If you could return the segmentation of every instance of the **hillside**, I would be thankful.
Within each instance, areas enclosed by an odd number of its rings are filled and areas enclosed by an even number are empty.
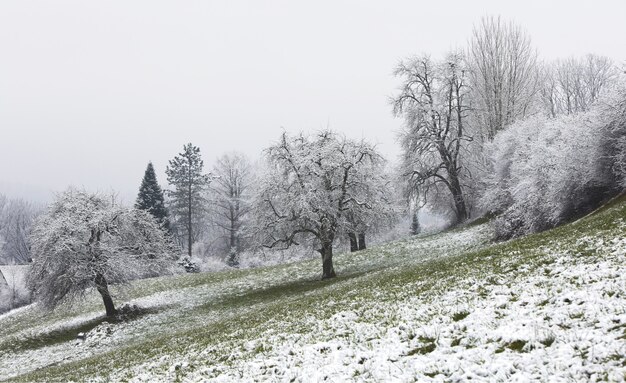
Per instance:
[[[626,379],[626,219],[626,201],[622,198],[592,215],[550,231],[499,244],[490,244],[491,230],[487,224],[476,225],[436,235],[419,237],[336,257],[337,279],[319,282],[320,260],[255,269],[168,277],[138,281],[130,290],[116,294],[116,302],[130,302],[142,308],[124,323],[103,323],[101,303],[96,295],[89,295],[86,303],[44,314],[31,305],[0,316],[0,381],[247,381],[262,380],[295,381],[347,380],[362,381],[461,381],[466,380],[513,381],[544,380],[615,381]],[[87,332],[86,341],[76,340],[78,332]]]

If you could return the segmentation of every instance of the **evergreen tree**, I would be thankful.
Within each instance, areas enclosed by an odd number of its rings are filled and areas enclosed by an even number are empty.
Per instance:
[[[199,148],[190,143],[184,146],[183,151],[172,159],[166,169],[167,178],[170,185],[174,186],[174,190],[168,191],[168,195],[171,199],[171,208],[173,215],[177,221],[177,226],[182,229],[184,235],[187,241],[186,245],[189,257],[191,257],[192,245],[197,236],[194,230],[194,221],[201,212],[205,210],[205,200],[204,193],[211,180],[211,176],[203,173],[203,161],[201,157]]]
[[[416,235],[420,233],[421,229],[418,217],[418,210],[416,209],[413,213],[412,218],[411,231],[411,235]]]
[[[167,229],[169,228],[169,223],[167,217],[168,214],[165,205],[163,191],[157,181],[153,165],[150,161],[146,169],[139,191],[137,199],[135,204],[135,208],[147,211],[153,215],[162,226]]]

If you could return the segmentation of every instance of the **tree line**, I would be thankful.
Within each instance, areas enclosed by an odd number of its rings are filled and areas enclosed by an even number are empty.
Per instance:
[[[309,135],[301,134],[293,136],[283,133],[277,142],[265,150],[265,162],[254,178],[251,165],[243,156],[234,154],[223,156],[214,167],[214,173],[205,173],[199,148],[191,144],[184,145],[183,151],[170,160],[165,171],[170,188],[164,190],[158,183],[154,166],[149,162],[141,183],[137,199],[133,207],[122,206],[113,198],[72,188],[61,193],[35,221],[29,236],[33,261],[28,280],[29,288],[46,307],[53,308],[63,302],[73,302],[92,287],[101,295],[107,316],[116,317],[119,313],[113,302],[110,286],[124,284],[134,279],[176,272],[175,262],[181,260],[188,272],[195,244],[206,240],[206,225],[212,225],[221,244],[214,248],[223,251],[228,262],[235,267],[238,253],[245,248],[286,249],[294,245],[305,245],[318,250],[322,260],[322,279],[335,277],[333,250],[340,237],[358,240],[364,248],[365,235],[392,224],[398,213],[393,187],[385,171],[386,163],[375,147],[364,140],[352,140],[331,131],[323,131]]]
[[[255,167],[241,154],[227,154],[219,159],[211,172],[204,173],[200,149],[192,144],[185,145],[182,152],[170,160],[166,170],[167,178],[171,188],[164,192],[158,184],[152,164],[148,165],[135,207],[151,211],[190,258],[196,253],[208,251],[225,259],[230,266],[237,266],[240,252],[259,248],[284,249],[303,243],[317,250],[323,258],[323,278],[335,276],[332,260],[333,245],[338,241],[349,243],[352,251],[365,249],[366,233],[371,234],[382,228],[390,227],[399,211],[392,179],[384,173],[386,162],[373,146],[364,140],[355,141],[328,130],[309,135],[301,134],[293,136],[284,133],[276,143],[265,150],[264,165]],[[213,246],[201,246],[208,242]]]
[[[595,55],[543,63],[527,34],[520,26],[488,16],[476,25],[466,48],[454,50],[440,59],[424,54],[401,60],[394,71],[401,85],[390,101],[391,112],[404,122],[399,137],[402,155],[400,163],[391,167],[371,142],[346,137],[330,130],[290,135],[285,132],[265,150],[261,161],[254,165],[240,153],[222,155],[209,173],[205,170],[200,148],[190,143],[166,165],[167,188],[160,187],[153,164],[148,163],[134,207],[122,207],[113,199],[69,188],[37,218],[28,235],[33,262],[29,285],[50,307],[79,296],[91,285],[101,294],[108,316],[117,314],[107,286],[172,271],[177,260],[189,271],[197,270],[192,259],[213,253],[235,267],[244,253],[304,246],[319,253],[322,280],[337,276],[333,261],[337,246],[344,245],[355,251],[365,249],[366,238],[389,230],[406,217],[406,234],[420,234],[419,210],[425,206],[447,216],[454,226],[485,214],[494,215],[498,239],[543,230],[588,212],[626,188],[626,83],[623,72],[608,58]]]
[[[390,101],[394,115],[405,121],[400,136],[402,159],[399,169],[405,195],[417,206],[429,205],[448,215],[454,225],[488,213],[497,216],[498,238],[506,238],[546,229],[583,215],[623,191],[626,184],[624,174],[626,159],[624,101],[626,97],[624,71],[609,58],[592,54],[548,62],[541,61],[529,35],[519,26],[496,17],[485,17],[476,25],[466,48],[453,50],[439,60],[425,54],[401,60],[394,72],[402,84]]]

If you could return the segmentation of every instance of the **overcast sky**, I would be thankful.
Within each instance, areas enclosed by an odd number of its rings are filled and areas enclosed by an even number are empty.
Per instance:
[[[626,1],[394,1],[159,1],[47,1],[1,0],[0,5],[0,192],[36,199],[49,199],[51,192],[73,185],[92,190],[116,190],[127,203],[133,201],[148,160],[152,160],[164,187],[166,162],[181,150],[184,143],[191,142],[200,147],[208,167],[221,153],[236,150],[255,158],[285,129],[292,132],[330,127],[354,138],[364,137],[378,144],[381,151],[392,159],[399,153],[395,138],[402,122],[393,118],[387,100],[399,83],[390,75],[398,59],[425,51],[439,57],[450,48],[464,47],[474,25],[483,15],[500,15],[526,27],[543,59],[595,53],[609,56],[622,63],[626,60]]]

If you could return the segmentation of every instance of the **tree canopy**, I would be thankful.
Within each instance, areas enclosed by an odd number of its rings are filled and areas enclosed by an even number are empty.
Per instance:
[[[468,133],[466,122],[469,107],[467,79],[464,58],[460,52],[453,52],[446,59],[438,62],[425,55],[400,62],[394,73],[403,80],[400,91],[392,100],[394,115],[403,117],[405,121],[405,128],[401,135],[403,150],[402,172],[412,190],[420,189],[422,195],[439,195],[443,186],[443,193],[451,197],[457,222],[461,222],[470,217],[463,182],[463,174],[465,170],[461,155],[472,138]]]
[[[196,219],[204,212],[206,199],[205,192],[211,180],[211,176],[203,173],[204,162],[202,160],[199,148],[190,143],[183,146],[183,151],[169,161],[166,171],[168,181],[175,189],[167,191],[171,201],[171,209],[180,235],[186,237],[186,245],[188,254],[191,258],[192,245],[197,238],[197,234],[194,230],[197,226]]]
[[[383,211],[388,202],[388,186],[383,180],[382,167],[385,161],[372,145],[364,141],[349,140],[330,131],[325,131],[309,136],[301,135],[290,137],[285,133],[281,136],[280,141],[265,151],[269,170],[261,182],[257,205],[263,244],[268,247],[287,247],[311,237],[322,257],[323,263],[322,279],[336,276],[332,261],[333,244],[339,232],[354,232],[354,222],[362,223],[369,221],[372,214]]]
[[[151,162],[149,162],[142,180],[137,199],[135,204],[135,208],[148,211],[150,213],[166,228],[169,226],[168,219],[168,213],[165,204],[163,191],[158,183],[153,165]]]
[[[53,308],[63,301],[71,301],[82,296],[89,287],[95,287],[102,296],[107,314],[111,316],[117,314],[107,284],[114,283],[124,283],[136,278],[147,275],[155,275],[164,271],[172,264],[172,257],[175,251],[159,224],[148,211],[118,206],[102,196],[73,189],[69,189],[59,195],[42,216],[37,219],[31,234],[32,252],[34,260],[28,279],[28,283],[35,296],[45,307]]]

